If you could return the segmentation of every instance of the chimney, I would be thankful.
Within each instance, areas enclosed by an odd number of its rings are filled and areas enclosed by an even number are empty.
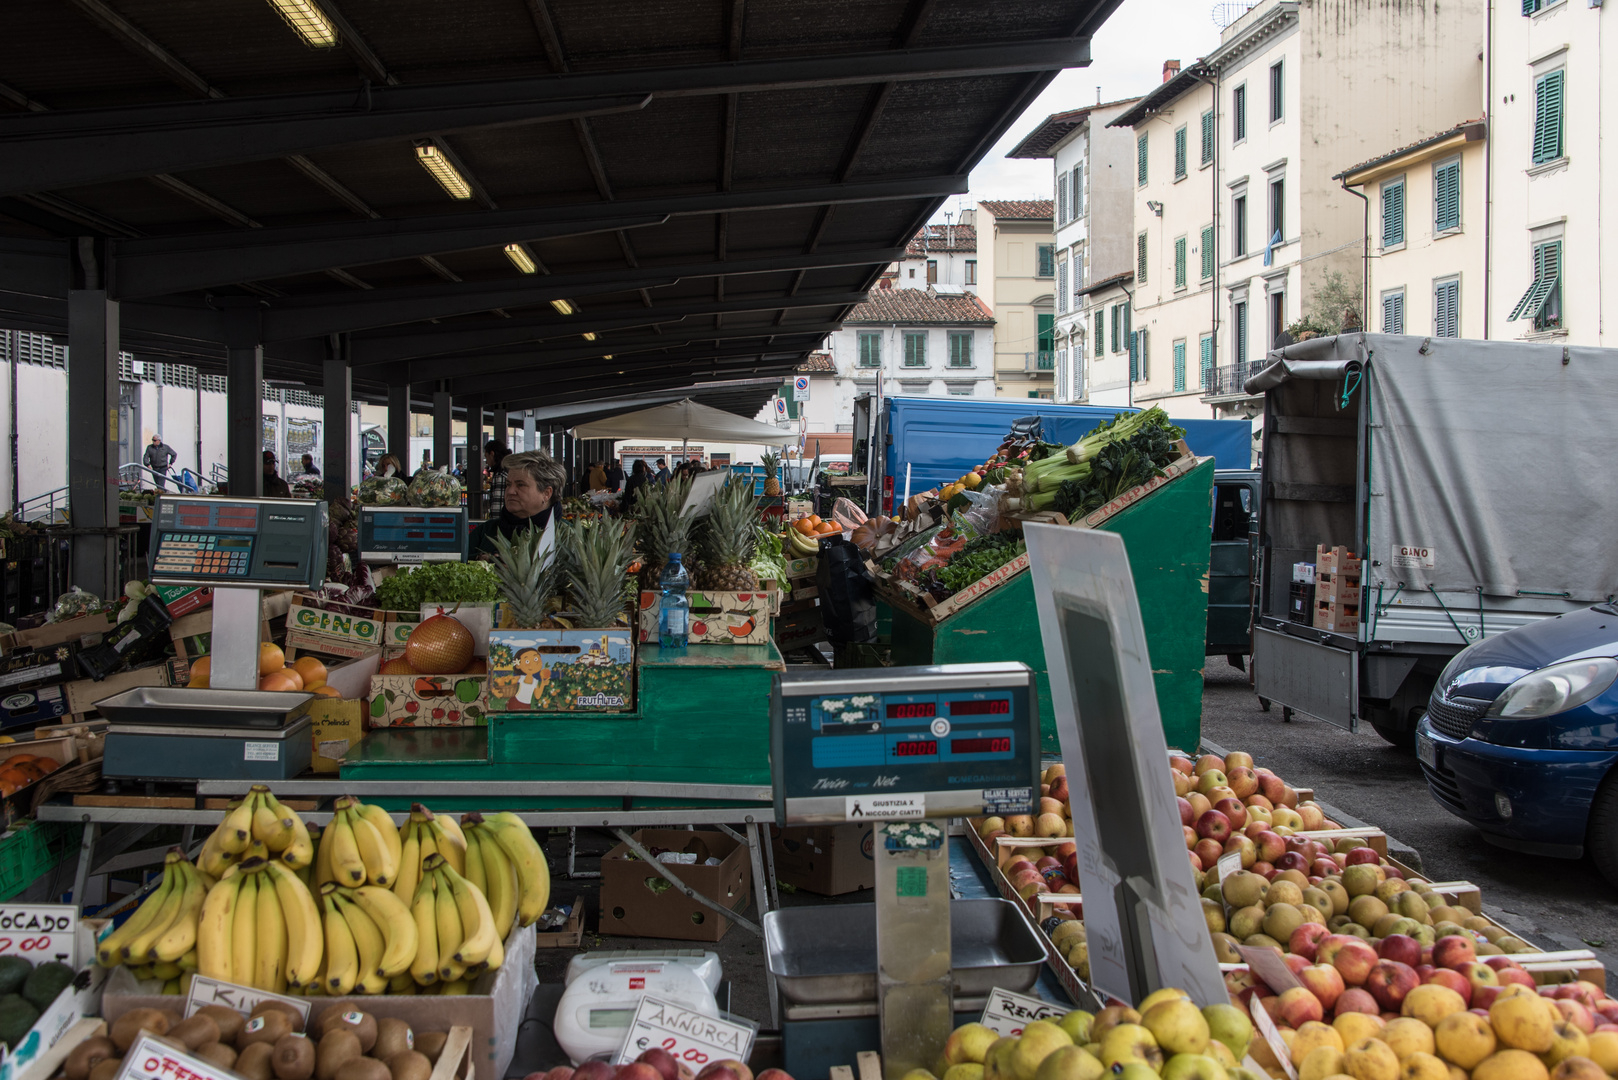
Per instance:
[[[964,226],[975,227],[975,208],[961,209],[959,223]]]
[[[1181,66],[1180,61],[1175,59],[1165,61],[1163,66],[1162,81],[1165,83],[1169,81],[1179,73]]]

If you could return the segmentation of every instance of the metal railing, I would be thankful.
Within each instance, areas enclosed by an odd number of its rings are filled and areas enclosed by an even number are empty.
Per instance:
[[[1052,372],[1055,368],[1055,352],[1051,351],[1025,352],[1025,372]]]
[[[18,518],[25,522],[65,523],[68,519],[68,488],[64,486],[21,501],[18,508]]]
[[[195,480],[195,475],[188,470],[181,470],[167,474],[161,474],[141,463],[131,462],[120,466],[119,479],[121,485],[138,489],[147,488],[156,488],[161,480],[166,488],[172,484],[172,490],[195,494],[198,490]]]
[[[1236,364],[1213,368],[1204,381],[1202,392],[1203,398],[1237,396],[1247,396],[1244,387],[1247,380],[1263,368],[1264,362],[1249,361]]]

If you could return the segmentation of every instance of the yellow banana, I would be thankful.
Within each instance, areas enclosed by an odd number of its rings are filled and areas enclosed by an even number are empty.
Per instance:
[[[432,878],[423,877],[411,902],[411,914],[417,930],[417,946],[415,958],[409,970],[414,981],[424,986],[437,982],[438,953],[436,921],[436,906]]]
[[[284,968],[288,986],[297,987],[312,981],[318,971],[323,951],[323,932],[319,910],[308,890],[292,870],[280,863],[271,862],[265,869],[274,887],[279,902],[286,931],[287,950]]]
[[[243,877],[238,877],[222,880],[209,891],[199,921],[197,943],[197,972],[207,977],[229,982],[232,972],[231,951],[234,918]]]
[[[336,886],[323,887],[321,899],[324,913],[326,971],[322,984],[327,994],[334,996],[345,996],[352,992],[358,980],[358,956],[356,943],[348,924],[341,915],[332,896]]]
[[[258,873],[244,873],[239,876],[241,880],[231,931],[230,946],[230,981],[244,987],[253,987],[256,970]]]
[[[197,866],[207,875],[219,880],[235,861],[238,857],[226,851],[223,845],[224,827],[220,826],[209,833],[197,857]]]
[[[414,995],[418,993],[418,987],[413,978],[407,972],[390,979],[388,983],[387,994],[391,996],[404,995]]]
[[[296,812],[287,810],[291,825],[291,836],[288,842],[278,853],[278,858],[288,866],[294,869],[302,869],[309,866],[314,856],[314,842],[308,826]]]
[[[185,879],[176,865],[165,869],[165,875],[173,874],[173,884],[165,894],[160,908],[142,931],[128,939],[121,951],[125,961],[143,965],[151,962],[150,951],[155,942],[170,928],[179,913],[185,894]]]
[[[423,866],[431,856],[440,854],[438,841],[439,837],[432,829],[429,823],[422,823],[418,829],[419,855]]]
[[[345,890],[337,890],[332,897],[355,942],[358,961],[358,974],[355,991],[364,994],[380,994],[385,992],[388,979],[380,973],[380,962],[385,949],[385,940],[380,927],[355,905]]]
[[[234,856],[242,854],[247,848],[252,838],[254,799],[244,798],[227,812],[218,829],[221,833],[219,844],[225,853]]]
[[[377,886],[364,886],[353,891],[351,899],[382,931],[386,947],[378,966],[382,975],[392,980],[407,974],[417,951],[417,930],[409,908],[388,889]]]
[[[199,917],[207,892],[200,872],[186,863],[179,863],[178,868],[185,882],[179,910],[174,920],[149,948],[149,956],[168,963],[174,963],[195,947]]]
[[[458,822],[450,815],[435,815],[434,819],[441,827],[443,831],[448,833],[464,851],[466,847],[466,838],[464,832]]]
[[[358,817],[368,822],[377,830],[389,852],[395,865],[398,865],[402,854],[402,842],[398,826],[393,821],[388,812],[379,806],[372,804],[356,803],[354,810]]]
[[[356,842],[356,846],[366,871],[366,879],[370,884],[384,886],[391,884],[397,875],[397,864],[382,836],[371,822],[360,816],[355,809],[351,809],[348,816],[348,822]]]
[[[481,854],[487,886],[484,891],[493,915],[497,937],[502,939],[509,934],[515,923],[517,911],[516,898],[516,875],[506,854],[485,828],[477,826],[469,834],[469,839],[475,842]]]
[[[193,947],[193,950],[181,956],[176,963],[179,968],[184,972],[194,972],[197,968],[198,964],[196,951]]]
[[[279,898],[273,886],[273,881],[261,870],[253,875],[257,879],[256,908],[256,947],[253,985],[258,989],[284,993],[287,987],[286,962],[288,951],[288,940],[284,917]]]
[[[462,876],[481,891],[486,892],[486,874],[481,853],[481,847],[477,840],[476,833],[467,836],[467,842],[465,856],[465,870]]]
[[[332,863],[332,835],[331,822],[321,829],[315,852],[310,883],[312,891],[318,891],[321,886],[334,880],[334,871]]]
[[[365,864],[360,855],[353,831],[349,824],[349,814],[346,807],[336,812],[323,835],[323,847],[330,843],[332,880],[338,884],[348,886],[365,884],[367,875]]]
[[[460,918],[460,912],[449,884],[442,875],[434,873],[436,921],[438,934],[439,976],[445,982],[459,977],[457,968],[465,967],[455,958],[460,948],[464,934],[464,928]]]
[[[443,824],[446,818],[436,816],[428,827],[433,835],[436,847],[436,853],[445,859],[446,863],[460,875],[464,870],[466,851],[464,843],[457,839],[456,834],[451,833]]]
[[[268,845],[272,837],[278,837],[284,828],[278,819],[275,812],[266,799],[269,788],[255,784],[245,798],[252,806],[252,837]]]
[[[406,906],[413,902],[416,889],[421,879],[420,867],[421,861],[420,846],[417,825],[413,822],[407,822],[402,837],[402,846],[397,877],[392,887],[394,893]]]
[[[272,854],[280,855],[298,838],[301,819],[297,814],[279,801],[269,790],[265,789],[261,794],[261,802],[274,821],[263,834],[258,834],[261,818],[255,816],[255,835],[264,841]]]
[[[439,988],[439,993],[444,996],[458,996],[470,994],[470,980],[463,979],[445,983]]]
[[[465,878],[446,867],[440,870],[440,883],[447,882],[459,912],[464,937],[454,955],[454,961],[470,966],[482,963],[487,957],[495,942],[495,931],[493,917],[483,893],[471,887]]]
[[[503,941],[497,932],[494,936],[494,942],[481,967],[485,970],[497,970],[503,965],[504,955]]]
[[[165,868],[162,879],[152,892],[137,908],[122,925],[113,931],[97,945],[97,959],[104,967],[113,967],[122,962],[124,945],[147,928],[160,912],[169,892],[178,885],[177,874],[169,863]]]
[[[153,977],[166,981],[176,980],[181,976],[181,970],[177,964],[166,962],[159,962],[152,965]]]
[[[527,926],[535,922],[546,909],[551,891],[548,864],[529,827],[513,814],[503,813],[484,817],[484,824],[490,828],[493,837],[508,857],[517,876],[517,900],[519,925]]]

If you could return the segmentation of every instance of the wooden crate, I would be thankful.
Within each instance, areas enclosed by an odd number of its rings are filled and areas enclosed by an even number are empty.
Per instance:
[[[535,932],[536,948],[543,949],[566,948],[576,948],[582,944],[585,913],[585,900],[581,897],[575,900],[567,922],[561,930],[552,932]]]

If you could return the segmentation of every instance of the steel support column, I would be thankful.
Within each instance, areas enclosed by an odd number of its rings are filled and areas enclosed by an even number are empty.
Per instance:
[[[510,438],[510,414],[505,408],[493,409],[493,433],[492,438],[502,446],[509,448]]]
[[[484,487],[482,473],[484,434],[485,400],[478,398],[463,399],[465,412],[466,433],[466,461],[464,487],[467,494],[467,511],[470,519],[477,520],[484,516]]]
[[[254,307],[230,310],[227,328],[227,457],[229,495],[256,499],[263,493],[263,348],[259,341],[258,309]],[[285,462],[277,465],[284,470]]]
[[[351,475],[352,457],[351,369],[346,354],[349,345],[344,334],[328,342],[328,354],[323,366],[324,423],[323,428],[323,480],[328,503],[346,499],[355,478]]]
[[[534,450],[538,447],[536,427],[536,422],[533,410],[523,410],[523,451],[530,451]]]
[[[119,307],[99,285],[103,284],[95,257],[82,259],[82,282],[90,287],[70,290],[68,309],[70,359],[68,364],[69,434],[68,484],[72,525],[78,532],[73,541],[72,582],[81,588],[107,600],[122,595],[116,528],[119,524],[118,451],[119,391],[118,362],[119,340]],[[131,439],[131,446],[139,445],[138,437]]]
[[[447,468],[453,464],[453,427],[452,400],[450,394],[443,390],[436,390],[433,395],[433,464],[440,468]],[[406,471],[414,471],[417,467],[416,463],[406,462]]]
[[[410,457],[411,414],[410,409],[410,387],[408,383],[390,385],[388,391],[387,414],[387,451],[399,459],[402,470],[407,473],[415,467]]]

